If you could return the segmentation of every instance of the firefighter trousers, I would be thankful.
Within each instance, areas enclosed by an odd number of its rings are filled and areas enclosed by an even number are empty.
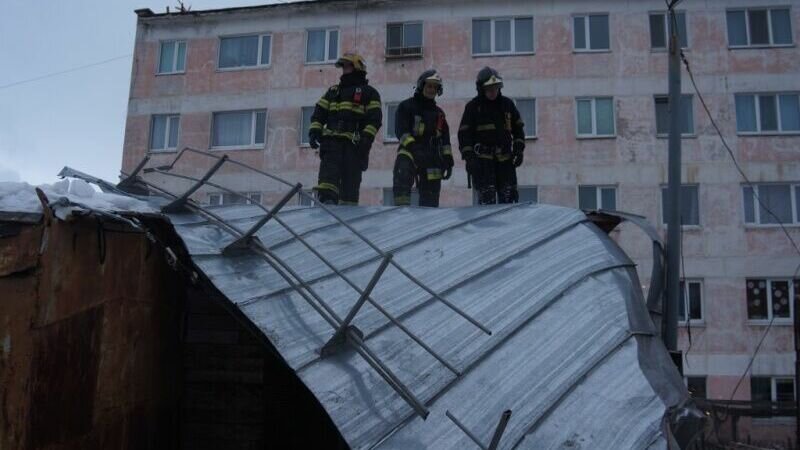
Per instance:
[[[471,173],[474,188],[477,193],[478,199],[478,203],[482,205],[500,203],[514,203],[518,202],[518,195],[516,169],[510,159],[500,161],[496,159],[478,158],[478,173]]]
[[[318,184],[315,188],[319,202],[327,204],[357,205],[359,200],[359,190],[362,179],[361,160],[357,146],[347,139],[327,137],[320,142],[320,156],[321,160],[318,178]]]
[[[415,164],[409,157],[403,154],[398,154],[396,158],[393,174],[393,184],[394,204],[397,206],[408,206],[411,202],[411,193],[412,187],[416,184],[419,195],[419,206],[435,207],[439,207],[439,196],[441,188],[441,169],[435,168],[419,168]]]

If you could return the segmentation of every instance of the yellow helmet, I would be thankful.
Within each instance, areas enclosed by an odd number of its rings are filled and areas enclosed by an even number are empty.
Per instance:
[[[335,65],[337,67],[342,67],[345,62],[351,63],[356,71],[366,72],[366,65],[363,58],[359,55],[354,53],[345,53],[338,59]]]

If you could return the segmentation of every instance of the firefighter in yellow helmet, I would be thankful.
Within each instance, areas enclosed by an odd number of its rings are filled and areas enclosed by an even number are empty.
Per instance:
[[[317,103],[311,119],[309,134],[309,142],[311,147],[319,150],[321,160],[318,179],[318,184],[315,188],[319,201],[326,204],[357,205],[359,200],[359,190],[362,178],[362,172],[367,170],[371,146],[381,126],[382,112],[379,92],[369,85],[366,76],[366,66],[361,56],[351,53],[345,53],[336,63],[336,67],[341,68],[342,72],[339,84],[330,87]]]

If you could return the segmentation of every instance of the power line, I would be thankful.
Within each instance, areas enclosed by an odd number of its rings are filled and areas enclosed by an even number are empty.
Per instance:
[[[111,58],[93,63],[56,72],[54,72],[31,78],[18,81],[3,85],[0,85],[0,89],[4,89],[45,79],[68,73],[74,72],[109,63],[118,60],[130,57],[133,55],[131,53],[126,55],[122,55]]]

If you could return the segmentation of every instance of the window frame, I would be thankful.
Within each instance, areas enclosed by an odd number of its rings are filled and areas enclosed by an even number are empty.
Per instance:
[[[695,125],[694,102],[694,94],[685,94],[681,93],[681,99],[687,97],[691,100],[690,109],[692,113],[692,132],[688,133],[681,132],[681,139],[696,138],[697,134]],[[656,94],[653,96],[654,106],[656,130],[656,137],[662,139],[669,137],[669,132],[665,133],[658,133],[658,100],[663,99],[667,99],[667,107],[669,104],[669,96],[664,94]]]
[[[271,67],[272,56],[273,48],[272,50],[273,36],[272,32],[263,32],[259,33],[247,33],[227,35],[219,35],[217,39],[217,47],[216,70],[219,72],[224,72],[246,70],[250,70],[267,69]],[[252,36],[258,36],[257,60],[257,64],[250,66],[220,67],[220,62],[222,46],[222,40],[225,39],[247,37],[251,37]],[[262,63],[261,59],[263,47],[263,40],[265,36],[270,36],[269,57],[269,62],[265,64]]]
[[[575,104],[575,121],[576,139],[616,139],[617,137],[615,97],[611,96],[602,96],[589,96],[575,97],[574,106]],[[597,134],[597,118],[596,101],[599,99],[610,99],[612,106],[612,124],[614,129],[612,134]],[[581,134],[579,131],[579,112],[578,103],[583,100],[591,100],[591,108],[592,130],[592,134]]]
[[[299,147],[306,148],[310,148],[310,143],[308,139],[308,134],[304,132],[303,128],[304,122],[304,110],[309,109],[312,116],[316,106],[300,106],[300,119],[298,127],[299,133]]]
[[[704,301],[705,297],[704,282],[702,278],[681,278],[679,282],[683,284],[684,298],[684,310],[686,313],[686,318],[682,319],[679,312],[678,323],[685,326],[686,324],[700,326],[705,325],[705,308]],[[691,318],[689,313],[691,304],[691,301],[689,297],[689,284],[698,284],[700,287],[700,297],[699,301],[700,305],[700,318],[698,319]]]
[[[265,108],[259,108],[255,109],[243,109],[233,110],[215,111],[211,113],[211,131],[209,145],[209,150],[260,150],[266,148],[269,118],[268,119],[269,109]],[[215,119],[218,114],[231,113],[237,112],[251,112],[251,129],[250,144],[226,146],[214,146]],[[255,143],[257,113],[263,111],[265,116],[264,121],[264,143]]]
[[[735,117],[736,124],[736,134],[739,136],[785,136],[800,135],[800,130],[796,130],[782,131],[783,123],[781,110],[780,97],[791,95],[798,97],[798,103],[800,103],[800,91],[778,91],[774,92],[742,92],[734,94],[734,102],[733,109],[736,116],[736,101],[738,97],[751,96],[754,98],[756,131],[740,131],[738,128],[738,117]],[[778,129],[774,131],[765,131],[761,130],[761,110],[760,97],[775,97],[776,115]]]
[[[703,228],[703,223],[701,219],[701,215],[702,207],[701,202],[700,187],[700,183],[682,183],[680,186],[681,190],[681,194],[684,187],[695,187],[697,194],[697,203],[698,209],[697,214],[698,220],[698,224],[685,224],[681,223],[681,229],[688,230],[698,230]],[[661,223],[664,228],[667,228],[668,224],[668,217],[664,214],[665,204],[665,197],[667,194],[669,184],[661,184],[660,187],[661,208],[660,208],[662,219]]]
[[[386,40],[384,48],[385,59],[423,58],[424,56],[425,43],[424,22],[421,20],[411,20],[413,21],[389,22],[386,23]],[[420,25],[421,29],[421,42],[419,53],[406,53],[406,49],[415,48],[406,46],[405,37],[405,27],[409,25]],[[402,27],[403,35],[403,42],[401,47],[391,47],[391,49],[400,49],[400,53],[396,55],[389,55],[389,28],[392,26],[398,26],[398,25]]]
[[[306,200],[307,198],[306,196],[300,195],[298,192],[297,197],[298,197],[297,204],[299,206],[304,206],[313,207],[317,206],[317,200]],[[314,191],[310,189],[302,189],[303,192],[313,197]],[[308,201],[308,203],[304,203],[304,201]]]
[[[156,76],[167,75],[186,74],[186,62],[188,58],[188,41],[185,39],[167,39],[165,40],[159,40],[159,47],[156,62]],[[173,60],[171,66],[172,70],[163,72],[160,71],[161,54],[163,50],[163,44],[170,42],[175,43],[175,48],[173,56]],[[183,70],[178,71],[177,69],[178,53],[177,48],[181,43],[183,43],[185,48]]]
[[[612,34],[611,25],[611,14],[607,12],[594,12],[592,13],[578,13],[570,15],[572,32],[572,47],[573,53],[609,53],[612,51],[611,38]],[[590,39],[590,27],[588,18],[591,16],[599,16],[601,15],[606,16],[608,21],[608,35],[609,47],[606,49],[592,49]],[[586,41],[586,48],[577,48],[575,38],[575,18],[582,17],[584,18],[584,34]]]
[[[650,17],[656,15],[661,15],[665,26],[665,47],[652,47],[652,38],[651,36],[650,51],[656,53],[660,53],[668,51],[669,43],[669,34],[668,11],[660,10],[648,11],[648,30],[652,36],[652,30],[649,28],[650,24]],[[676,10],[676,14],[684,14],[686,37],[686,46],[681,46],[682,51],[690,49],[690,28],[688,22],[688,13],[684,10]]]
[[[217,191],[215,192],[208,192],[207,197],[209,206],[220,206],[243,205],[261,204],[263,197],[262,193],[257,191],[252,191],[236,192],[240,195],[247,197],[247,200],[243,203],[225,203],[224,200],[226,195],[232,196],[231,192]],[[258,196],[258,202],[255,201],[254,196]],[[213,201],[214,197],[218,200]]]
[[[313,28],[308,28],[305,30],[304,61],[304,65],[324,65],[335,64],[339,57],[342,53],[341,48],[341,31],[339,27],[317,27]],[[325,59],[321,61],[308,61],[309,33],[315,31],[325,31]],[[330,48],[330,36],[332,31],[337,31],[337,54],[331,59],[328,53]]]
[[[513,15],[511,16],[500,16],[474,17],[471,19],[470,36],[470,50],[472,58],[498,56],[509,56],[532,55],[536,54],[536,27],[533,15]],[[516,51],[515,24],[515,19],[531,19],[532,25],[532,50],[528,51]],[[474,44],[474,21],[488,20],[490,23],[490,51],[487,53],[475,53]],[[510,38],[511,50],[507,51],[495,51],[495,21],[510,20]]]
[[[396,143],[400,141],[397,136],[393,137],[389,136],[390,127],[392,128],[396,127],[394,123],[389,124],[388,119],[390,117],[389,112],[389,108],[392,106],[396,108],[399,106],[400,102],[384,102],[385,106],[384,116],[387,120],[387,123],[385,127],[383,127],[383,143]],[[391,130],[394,131],[396,135],[396,130]],[[396,118],[396,111],[395,116]]]
[[[616,208],[618,201],[618,185],[614,184],[579,184],[576,188],[577,203],[578,209],[582,209],[580,203],[580,188],[594,188],[595,192],[595,200],[598,207],[591,211],[607,210],[612,211],[619,210]],[[602,189],[614,189],[614,197],[615,207],[613,210],[602,207]]]
[[[745,277],[745,309],[748,310],[747,295],[747,282],[761,280],[766,281],[767,318],[761,319],[750,318],[749,314],[746,310],[746,321],[748,325],[762,326],[767,325],[771,322],[775,325],[786,325],[793,326],[795,313],[794,308],[795,286],[795,279],[790,278],[772,277]],[[789,317],[774,317],[772,291],[772,282],[787,282],[789,289],[788,295]]]
[[[181,123],[179,113],[168,113],[164,114],[152,114],[150,121],[150,130],[148,142],[148,153],[168,153],[177,152],[178,146],[179,148]],[[154,128],[156,117],[164,117],[166,121],[164,141],[165,147],[158,149],[152,147],[153,144]],[[178,133],[175,147],[169,147],[169,139],[171,128],[170,122],[173,117],[178,117]]]
[[[742,184],[742,206],[743,222],[746,228],[764,228],[787,227],[795,227],[800,226],[800,210],[797,209],[797,190],[800,189],[800,182],[773,182],[771,183],[760,183]],[[760,204],[756,196],[759,195],[758,188],[765,185],[788,185],[790,190],[790,205],[792,217],[792,222],[788,223],[761,223]],[[753,222],[748,222],[746,212],[747,205],[746,203],[745,188],[753,188],[754,192],[752,200],[753,202]]]
[[[792,9],[789,4],[784,6],[770,6],[748,7],[734,7],[725,9],[726,24],[726,38],[729,50],[742,49],[784,48],[795,46],[794,31],[792,24]],[[781,10],[788,9],[790,20],[790,28],[789,33],[793,41],[786,44],[774,44],[774,42],[771,10]],[[751,44],[751,38],[750,11],[766,11],[768,34],[770,43],[766,44]],[[728,12],[738,12],[740,11],[745,13],[745,32],[747,43],[746,45],[732,45],[730,42],[730,37],[728,33]]]
[[[531,128],[526,127],[526,133],[524,137],[525,140],[537,140],[538,138],[538,102],[536,97],[513,97],[512,99],[516,108],[518,100],[525,101],[533,101],[534,111],[534,127],[537,132],[531,135],[527,134],[527,130]]]

